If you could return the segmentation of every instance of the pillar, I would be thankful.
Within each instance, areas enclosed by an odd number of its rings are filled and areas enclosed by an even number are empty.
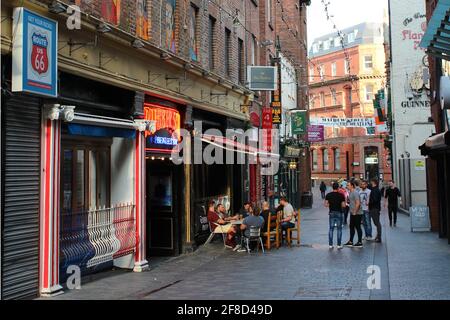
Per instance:
[[[135,212],[136,242],[134,267],[133,271],[140,272],[147,270],[149,267],[146,258],[146,199],[145,201],[146,193],[146,171],[145,148],[145,130],[141,130],[146,127],[143,125],[141,120],[135,120],[135,122],[140,123],[139,129],[136,133],[135,146],[135,188],[134,192]]]
[[[60,110],[59,105],[45,105],[43,111],[41,129],[41,174],[40,229],[40,267],[39,271],[40,283],[40,294],[43,296],[53,296],[63,293],[62,288],[59,284],[59,226],[60,186],[61,124],[59,120],[59,116]]]

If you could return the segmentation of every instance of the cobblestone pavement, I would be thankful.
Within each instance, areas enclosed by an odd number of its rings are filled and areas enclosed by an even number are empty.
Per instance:
[[[435,233],[410,233],[409,217],[399,214],[398,228],[389,228],[387,221],[387,213],[383,210],[382,217],[384,235],[382,245],[367,241],[362,249],[345,248],[341,250],[329,250],[327,241],[328,217],[316,192],[314,209],[302,210],[302,245],[298,247],[274,249],[264,254],[237,253],[213,243],[190,254],[168,259],[154,259],[151,263],[151,270],[143,273],[135,273],[127,271],[110,271],[83,280],[82,289],[69,291],[62,295],[52,298],[57,300],[74,299],[180,299],[184,300],[197,299],[324,299],[328,300],[363,299],[450,299],[450,247],[445,240],[439,239]],[[371,290],[367,289],[367,268],[372,265],[379,265],[381,272],[381,290]],[[343,242],[348,240],[348,226],[343,232]]]

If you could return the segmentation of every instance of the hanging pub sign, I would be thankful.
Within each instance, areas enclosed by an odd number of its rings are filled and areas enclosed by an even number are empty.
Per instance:
[[[361,127],[366,128],[371,127],[375,127],[376,123],[374,118],[344,118],[324,117],[319,118],[311,118],[309,123],[316,125],[321,125],[327,127]]]
[[[247,73],[249,81],[249,89],[257,91],[273,91],[277,89],[277,68],[269,66],[249,66],[247,69]]]
[[[57,45],[58,25],[56,21],[38,15],[29,10],[22,7],[14,8],[13,19],[13,39],[12,62],[12,92],[27,92],[46,96],[57,97]]]
[[[306,133],[306,111],[304,110],[301,110],[297,111],[291,111],[291,118],[292,134],[302,134]]]
[[[180,129],[181,123],[181,118],[178,110],[157,105],[145,104],[144,109],[144,116],[145,120],[155,121],[155,130],[153,134],[149,131],[145,131],[146,145],[146,150],[152,152],[161,152],[170,153],[173,148],[177,145],[179,141],[178,137],[174,136],[174,132]]]
[[[281,124],[282,122],[282,111],[281,102],[277,101],[275,101],[271,103],[272,117],[272,124]]]

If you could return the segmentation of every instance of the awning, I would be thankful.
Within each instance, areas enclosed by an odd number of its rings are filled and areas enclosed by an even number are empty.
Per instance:
[[[272,153],[266,150],[257,148],[253,146],[244,144],[237,141],[232,140],[222,136],[216,136],[203,134],[201,139],[202,141],[216,146],[223,149],[230,151],[247,154],[255,156],[266,157],[273,157],[278,158],[281,156],[278,154]]]
[[[74,123],[69,123],[67,126],[69,135],[76,135],[96,137],[118,137],[130,139],[134,139],[136,136],[136,130],[110,127],[80,124]]]
[[[446,132],[438,134],[436,134],[428,138],[427,139],[425,143],[419,147],[423,156],[427,156],[434,152],[443,150],[450,149],[450,131],[446,131]]]
[[[446,60],[450,60],[450,0],[439,0],[439,1],[430,20],[428,24],[427,30],[420,44],[420,47],[425,48],[429,54]]]

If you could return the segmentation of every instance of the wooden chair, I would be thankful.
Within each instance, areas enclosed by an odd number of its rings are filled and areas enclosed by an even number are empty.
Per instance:
[[[266,240],[265,241],[265,247],[269,250],[271,249],[271,245],[275,243],[277,250],[280,246],[280,226],[279,222],[280,222],[278,213],[277,215],[270,214],[267,223],[267,230],[263,234]],[[275,226],[275,229],[273,229],[273,226]]]
[[[296,222],[296,226],[293,228],[291,228],[287,229],[287,242],[289,247],[291,247],[292,240],[297,240],[297,245],[300,245],[300,218],[301,218],[300,214],[300,210],[297,212],[295,212]],[[293,231],[296,231],[296,237],[293,237],[292,234]]]

